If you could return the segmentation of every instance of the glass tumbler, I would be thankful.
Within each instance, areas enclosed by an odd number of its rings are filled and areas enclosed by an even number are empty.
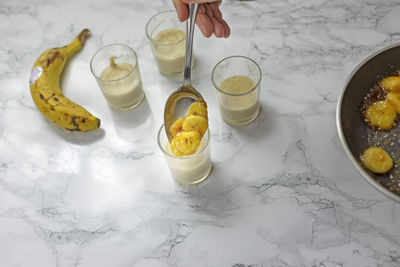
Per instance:
[[[91,71],[110,107],[119,110],[127,110],[137,106],[144,100],[144,94],[137,56],[134,50],[125,44],[120,44],[116,43],[105,46],[96,52],[93,56],[90,63]]]
[[[247,124],[255,120],[259,113],[260,107],[259,99],[262,74],[261,70],[257,63],[248,57],[240,56],[232,56],[224,59],[217,63],[212,72],[211,79],[216,90],[216,94],[218,101],[221,115],[224,121],[229,124],[234,126]]]
[[[167,77],[177,77],[182,75],[184,71],[186,42],[186,28],[185,23],[180,22],[177,17],[176,11],[172,10],[160,12],[150,18],[146,25],[146,35],[151,47],[153,55],[156,61],[159,70],[161,74]],[[192,69],[194,61],[192,56]]]
[[[200,143],[198,150],[195,154],[187,156],[180,157],[176,156],[172,153],[168,139],[165,131],[165,127],[166,126],[162,125],[158,132],[158,144],[160,149],[163,153],[167,163],[171,175],[174,180],[181,184],[195,184],[200,182],[206,179],[209,175],[211,171],[212,167],[210,152],[210,133],[208,129],[204,135]]]

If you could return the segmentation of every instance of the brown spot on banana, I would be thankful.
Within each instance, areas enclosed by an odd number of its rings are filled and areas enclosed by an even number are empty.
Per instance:
[[[76,128],[67,129],[67,130],[74,131],[81,131],[81,130],[79,126],[79,122],[78,124],[77,119],[80,117],[74,116],[71,117],[71,121],[72,125]]]
[[[40,62],[41,65],[47,67],[48,67],[59,57],[62,59],[60,60],[64,60],[64,58],[58,49],[54,49],[50,51],[49,52],[46,56],[46,58],[41,61]]]
[[[40,99],[41,99],[48,104],[52,106],[51,102],[50,104],[49,101],[51,98],[57,98],[55,97],[56,95],[57,94],[53,93],[47,98],[44,97],[42,93],[40,93]],[[58,102],[58,99],[57,100]]]
[[[72,116],[71,119],[71,123],[76,127],[79,125],[77,121],[76,122],[77,117],[76,116]]]

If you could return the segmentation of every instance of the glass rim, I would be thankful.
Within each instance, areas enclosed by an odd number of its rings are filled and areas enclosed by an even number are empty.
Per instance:
[[[233,55],[235,56],[231,56],[224,58],[217,63],[214,67],[211,74],[211,80],[215,88],[221,93],[231,96],[241,96],[249,94],[257,88],[258,88],[261,82],[262,78],[262,74],[260,66],[252,59],[248,57],[239,55]],[[248,91],[243,93],[237,94],[226,92],[219,88],[219,87],[216,83],[214,77],[214,73],[216,69],[220,64],[226,60],[231,59],[233,58],[241,58],[249,61],[255,64],[256,65],[260,76],[254,87],[249,90]]]
[[[186,39],[186,34],[185,37],[178,41],[173,43],[167,44],[157,42],[149,35],[148,28],[150,23],[153,19],[161,14],[168,13],[175,13],[175,11],[173,10],[163,10],[165,11],[161,11],[152,16],[147,22],[145,27],[145,31],[147,39],[152,43],[153,43],[159,46],[166,46],[164,47],[172,46],[178,44],[182,42]],[[158,27],[161,23],[160,23],[156,26]]]
[[[157,134],[157,142],[159,147],[164,154],[172,158],[179,159],[188,159],[193,158],[200,154],[208,147],[210,140],[210,132],[208,127],[206,131],[206,132],[203,136],[207,135],[208,141],[207,139],[207,143],[201,150],[194,154],[186,156],[179,157],[171,154],[166,151],[163,145],[161,145],[160,140],[160,135],[163,130],[164,128],[165,130],[165,124],[162,124]],[[167,138],[166,138],[167,140],[169,139]]]
[[[97,50],[90,60],[90,69],[92,73],[93,76],[97,79],[102,81],[103,82],[114,82],[119,81],[124,79],[130,75],[137,69],[138,63],[138,58],[136,53],[134,49],[127,45],[122,43],[112,43],[107,45],[106,45]],[[136,60],[136,63],[134,67],[128,73],[121,77],[117,79],[110,80],[106,79],[104,79],[94,73],[93,66],[93,62],[96,55],[106,48],[110,47],[113,46],[121,46],[127,48],[132,52]]]

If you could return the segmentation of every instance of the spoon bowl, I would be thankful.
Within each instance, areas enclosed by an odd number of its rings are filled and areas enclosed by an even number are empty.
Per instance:
[[[198,4],[189,4],[189,17],[186,24],[186,46],[185,61],[184,76],[183,85],[176,91],[169,96],[165,105],[164,112],[164,121],[166,133],[169,141],[172,142],[173,136],[170,131],[171,125],[178,119],[184,117],[186,112],[191,104],[196,101],[204,101],[204,100],[200,93],[196,90],[195,90],[191,84],[191,73],[192,51],[195,20],[197,12]]]

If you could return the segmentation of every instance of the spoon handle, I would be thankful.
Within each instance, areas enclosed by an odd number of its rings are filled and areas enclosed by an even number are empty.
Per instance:
[[[191,85],[191,73],[192,53],[193,41],[195,22],[198,6],[198,4],[189,4],[189,17],[186,23],[186,44],[185,63],[184,76],[183,85],[186,86]]]

